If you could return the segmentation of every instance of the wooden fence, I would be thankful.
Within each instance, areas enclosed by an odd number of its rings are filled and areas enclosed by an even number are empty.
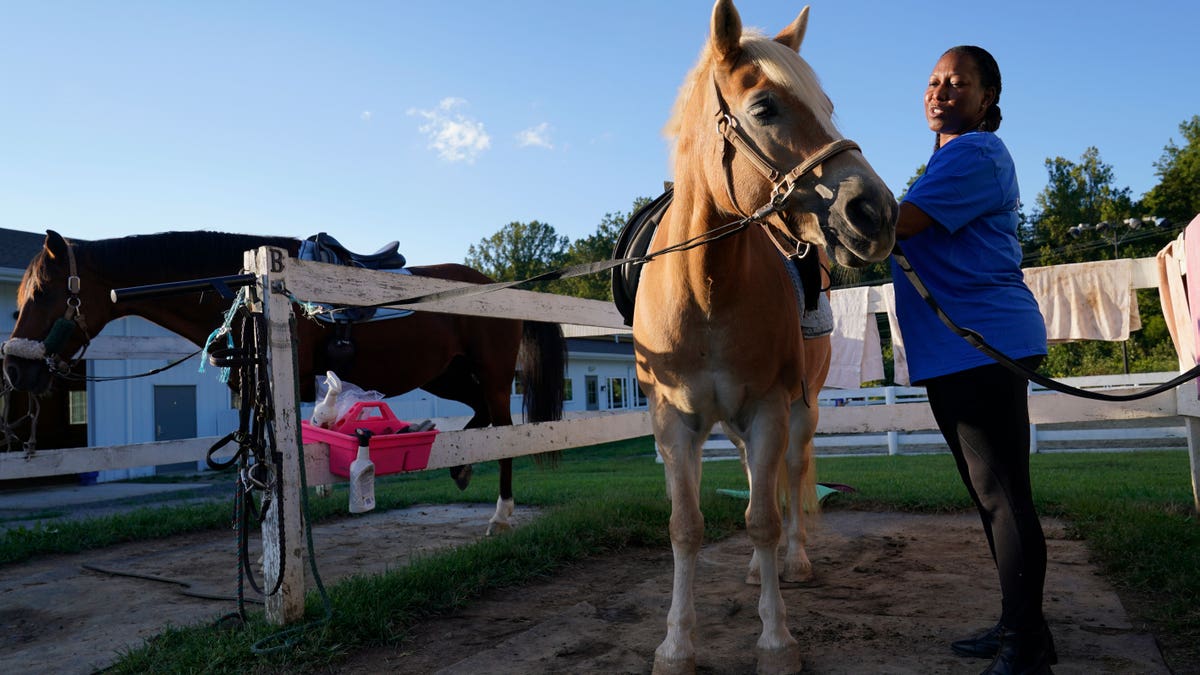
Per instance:
[[[281,479],[287,487],[299,484],[300,461],[304,461],[310,486],[341,481],[328,471],[328,448],[322,444],[301,446],[294,343],[296,317],[292,314],[290,296],[312,301],[340,304],[371,304],[459,287],[456,282],[327,265],[288,258],[280,249],[263,248],[246,254],[245,267],[259,278],[255,310],[264,313],[269,326],[269,361],[276,412],[276,441],[285,463]],[[645,410],[507,427],[442,432],[433,447],[428,469],[482,462],[649,435],[653,432]],[[1197,444],[1200,440],[1200,403],[1194,386],[1186,386],[1139,401],[1124,403],[1099,403],[1056,393],[1033,395],[1030,402],[1032,424],[1147,419],[1183,416],[1191,459],[1193,490],[1200,482],[1197,466]],[[215,438],[100,448],[40,451],[28,458],[19,453],[0,457],[0,478],[20,478],[202,459]],[[263,525],[265,579],[273,585],[281,567],[285,570],[280,592],[267,600],[267,617],[275,623],[288,623],[302,618],[305,592],[303,526],[299,490],[289,489],[272,506]],[[612,304],[509,289],[488,294],[462,297],[418,307],[426,311],[537,319],[619,332],[628,332]],[[906,400],[903,390],[895,390],[876,405],[823,407],[820,426],[822,434],[900,434],[913,430],[936,428],[927,405]],[[280,548],[277,535],[281,518],[287,549]],[[1134,287],[1145,287],[1146,275],[1135,275]],[[1154,259],[1137,261],[1139,270],[1151,268]],[[1196,494],[1196,508],[1200,512],[1200,494]]]

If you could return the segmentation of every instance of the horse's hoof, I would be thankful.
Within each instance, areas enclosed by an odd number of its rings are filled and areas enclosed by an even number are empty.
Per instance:
[[[758,649],[758,659],[756,673],[760,675],[790,675],[801,672],[802,664],[799,644],[794,643],[782,647],[768,650]]]
[[[486,532],[486,536],[491,536],[512,530],[512,525],[506,522],[489,522],[489,524]]]
[[[811,564],[807,565],[785,565],[780,575],[780,580],[785,583],[792,584],[803,584],[811,582],[814,577],[813,569]]]
[[[695,657],[691,657],[683,659],[670,659],[664,658],[656,654],[653,669],[653,675],[691,675],[695,673],[696,669]]]
[[[461,491],[466,490],[469,486],[471,481],[473,470],[473,465],[465,465],[457,467],[450,468],[450,474],[456,485]]]

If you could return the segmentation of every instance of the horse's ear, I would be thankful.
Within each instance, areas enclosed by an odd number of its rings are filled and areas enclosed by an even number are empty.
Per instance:
[[[68,253],[68,245],[65,239],[59,234],[52,230],[48,230],[44,244],[45,250],[50,259],[56,259],[62,257],[66,257]]]
[[[809,6],[805,6],[795,20],[775,37],[776,41],[788,47],[794,51],[798,52],[806,31],[809,10]]]
[[[742,32],[742,23],[739,14],[731,0],[717,0],[713,10],[711,29],[711,40],[714,54],[718,60],[727,63],[734,61],[740,54],[741,50],[740,43]]]

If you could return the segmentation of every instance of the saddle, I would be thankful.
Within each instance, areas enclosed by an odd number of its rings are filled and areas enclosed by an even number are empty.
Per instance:
[[[631,257],[639,257],[648,253],[657,228],[673,201],[673,184],[668,183],[664,193],[635,212],[629,219],[617,238],[612,258],[616,260]],[[634,306],[642,265],[631,262],[612,268],[612,291],[614,302],[626,325],[632,326]],[[804,312],[817,309],[822,286],[819,256],[815,255],[806,256],[789,260],[802,287]]]
[[[398,318],[412,314],[412,310],[400,310],[387,308],[338,306],[320,304],[322,308],[335,311],[329,314],[315,314],[318,320],[333,324],[333,333],[325,345],[326,367],[344,378],[353,365],[356,354],[356,346],[350,330],[353,324],[393,318]],[[393,241],[374,253],[364,254],[352,252],[327,233],[323,232],[303,240],[297,255],[297,259],[405,274],[412,274],[405,267],[406,259],[398,250],[399,242]]]
[[[392,241],[374,253],[366,254],[352,252],[331,236],[323,232],[308,238],[302,242],[298,258],[304,260],[308,260],[333,264],[349,265],[361,268],[376,270],[390,270],[403,268],[406,264],[406,258],[398,251],[399,241]]]
[[[617,238],[612,257],[615,260],[631,257],[640,257],[648,252],[658,226],[673,200],[673,184],[668,183],[664,193],[635,212],[628,220]],[[642,265],[629,263],[612,268],[612,292],[614,303],[627,326],[632,326],[634,306]]]

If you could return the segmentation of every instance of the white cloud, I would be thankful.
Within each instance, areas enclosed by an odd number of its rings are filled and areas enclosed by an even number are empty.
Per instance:
[[[372,111],[367,110],[360,113],[360,118],[365,122],[370,122],[373,116]]]
[[[534,127],[520,131],[517,136],[519,147],[541,147],[546,149],[553,150],[554,146],[550,138],[550,128],[548,123],[544,122]]]
[[[408,114],[420,117],[427,121],[419,127],[419,131],[429,139],[429,147],[437,151],[440,157],[451,162],[465,161],[471,164],[484,151],[490,147],[491,141],[482,123],[455,110],[465,105],[466,101],[459,98],[449,97],[442,100],[435,109],[429,110],[410,109]]]

